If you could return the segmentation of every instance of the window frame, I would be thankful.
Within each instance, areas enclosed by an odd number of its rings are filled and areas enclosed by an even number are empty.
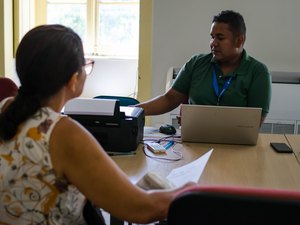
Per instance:
[[[86,39],[86,46],[85,46],[88,55],[97,56],[124,58],[138,58],[138,52],[134,55],[121,55],[123,54],[118,55],[108,54],[104,52],[104,55],[100,50],[100,46],[97,42],[97,30],[99,26],[99,20],[96,18],[99,18],[99,12],[98,8],[102,5],[130,5],[134,4],[135,5],[139,5],[141,1],[135,2],[115,2],[114,0],[110,0],[103,2],[96,0],[86,0],[87,13],[86,22],[86,30],[87,34]],[[35,25],[46,24],[47,20],[47,8],[48,0],[35,0]],[[81,3],[83,0],[51,0],[55,3],[61,4],[68,3]]]

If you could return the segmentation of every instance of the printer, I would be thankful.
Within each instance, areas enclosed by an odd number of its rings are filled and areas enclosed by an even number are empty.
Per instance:
[[[67,102],[63,110],[64,114],[69,116],[80,123],[82,125],[95,137],[102,146],[106,152],[113,154],[124,154],[134,152],[137,148],[140,142],[143,140],[145,117],[143,108],[137,107],[130,107],[120,106],[119,100],[103,99],[76,98]]]

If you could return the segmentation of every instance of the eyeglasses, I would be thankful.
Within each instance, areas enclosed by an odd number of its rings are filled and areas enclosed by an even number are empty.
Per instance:
[[[91,59],[87,59],[86,58],[84,67],[85,69],[86,75],[90,75],[93,69],[95,61]]]

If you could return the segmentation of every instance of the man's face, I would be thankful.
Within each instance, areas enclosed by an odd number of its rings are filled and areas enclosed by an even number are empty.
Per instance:
[[[229,62],[235,59],[240,54],[242,47],[242,42],[241,37],[234,37],[233,33],[229,30],[229,25],[225,23],[222,23],[214,22],[211,27],[210,36],[211,34],[210,46],[213,56],[217,61],[222,62]]]

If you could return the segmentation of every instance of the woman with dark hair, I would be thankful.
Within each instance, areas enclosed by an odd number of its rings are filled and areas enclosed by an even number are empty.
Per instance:
[[[145,191],[132,184],[127,177],[117,166],[92,135],[79,124],[70,118],[60,114],[63,107],[68,100],[79,96],[82,92],[87,73],[86,68],[92,64],[84,58],[82,43],[78,35],[70,29],[60,25],[43,25],[33,29],[26,34],[19,45],[16,55],[16,69],[21,84],[16,98],[5,98],[0,104],[0,224],[85,224],[88,216],[84,216],[84,212],[88,211],[87,199],[97,207],[101,207],[116,217],[128,221],[138,223],[148,223],[166,218],[170,203],[184,187],[167,191]],[[99,221],[93,221],[94,224],[103,224],[99,217]]]

